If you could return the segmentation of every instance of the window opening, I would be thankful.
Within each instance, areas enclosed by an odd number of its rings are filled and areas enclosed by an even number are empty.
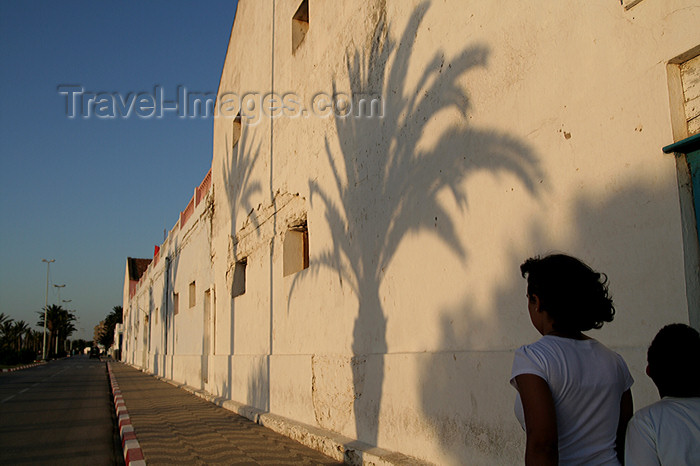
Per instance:
[[[283,243],[283,276],[291,275],[309,267],[309,255],[308,232],[307,222],[299,225],[290,227],[286,233]]]
[[[196,286],[195,281],[194,281],[190,283],[189,288],[189,307],[191,308],[195,306],[196,304]]]
[[[234,119],[232,123],[232,146],[231,144],[232,149],[235,149],[238,143],[241,135],[241,117],[239,112]],[[233,151],[235,154],[235,150]]]
[[[303,41],[309,29],[309,17],[308,0],[303,0],[292,18],[292,53],[294,54]]]
[[[693,48],[669,61],[667,65],[669,96],[674,143],[663,148],[663,153],[674,153],[675,157],[681,219],[681,228],[683,235],[683,245],[686,292],[690,325],[700,330],[700,279],[697,271],[700,267],[700,108],[700,86],[697,85],[700,77],[700,44]]]
[[[245,259],[240,260],[235,263],[234,270],[232,288],[232,297],[234,298],[244,294],[246,290],[246,276],[247,258],[243,258]]]

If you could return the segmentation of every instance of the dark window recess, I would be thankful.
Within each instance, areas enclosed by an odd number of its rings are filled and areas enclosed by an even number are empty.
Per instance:
[[[189,288],[189,307],[191,308],[195,306],[196,304],[196,286],[195,281],[194,281],[190,283]]]
[[[236,262],[234,268],[233,280],[232,287],[232,297],[234,298],[244,294],[246,290],[246,275],[247,259],[243,259]]]
[[[308,0],[303,0],[292,18],[292,53],[294,54],[303,41],[309,29],[309,15]]]
[[[241,118],[239,113],[234,119],[232,125],[232,141],[231,146],[233,150],[238,143],[241,136]],[[235,149],[233,152],[235,153]]]

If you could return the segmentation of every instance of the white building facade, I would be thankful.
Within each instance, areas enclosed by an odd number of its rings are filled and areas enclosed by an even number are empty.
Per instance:
[[[527,2],[416,1],[240,0],[220,82],[211,170],[151,261],[128,259],[124,287],[123,361],[237,404],[242,412],[269,413],[289,425],[346,439],[359,452],[373,447],[438,464],[516,464],[522,461],[525,437],[513,414],[514,390],[508,383],[514,349],[539,338],[528,318],[524,282],[517,267],[528,257],[560,250],[576,256],[608,275],[617,313],[613,322],[590,334],[622,354],[633,372],[636,408],[656,400],[656,391],[644,373],[647,346],[659,328],[674,321],[699,325],[698,240],[692,174],[699,126],[700,4],[687,0],[548,2],[536,6]]]

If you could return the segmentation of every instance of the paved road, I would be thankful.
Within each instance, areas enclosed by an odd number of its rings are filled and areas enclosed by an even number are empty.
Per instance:
[[[0,373],[0,464],[63,464],[120,465],[124,464],[119,438],[115,428],[114,411],[105,363],[82,355],[15,372]]]

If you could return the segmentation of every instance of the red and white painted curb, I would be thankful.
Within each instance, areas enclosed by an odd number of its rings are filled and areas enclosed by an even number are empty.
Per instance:
[[[11,372],[28,368],[35,367],[46,363],[44,362],[35,362],[37,363],[28,364],[11,368],[4,368],[0,371],[5,372]]]
[[[146,464],[140,445],[136,437],[127,409],[117,382],[112,372],[111,365],[108,361],[107,367],[111,385],[122,444],[126,466],[145,466]]]

